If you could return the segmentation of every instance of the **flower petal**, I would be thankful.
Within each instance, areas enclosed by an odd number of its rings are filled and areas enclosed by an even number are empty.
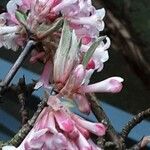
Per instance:
[[[66,132],[72,132],[74,129],[74,124],[72,120],[68,114],[60,110],[61,111],[56,111],[54,114],[56,120],[58,124],[60,129]]]
[[[79,123],[77,124],[83,127],[83,128],[88,129],[88,131],[93,133],[94,134],[98,136],[103,136],[104,135],[106,131],[106,127],[101,123],[93,123],[85,120],[78,116],[74,114],[72,114],[72,117],[76,123]]]
[[[51,76],[52,78],[52,62],[49,60],[48,60],[45,65],[44,68],[44,70],[43,71],[40,79],[39,82],[38,81],[34,88],[35,89],[37,89],[41,87],[42,86],[44,86],[46,88],[50,88],[49,84],[50,78]]]
[[[80,92],[86,92],[84,93],[95,92],[104,92],[117,93],[121,91],[122,87],[123,86],[121,82],[123,82],[123,78],[119,77],[113,77],[109,78],[100,82],[93,84],[85,86],[83,86],[80,88]]]

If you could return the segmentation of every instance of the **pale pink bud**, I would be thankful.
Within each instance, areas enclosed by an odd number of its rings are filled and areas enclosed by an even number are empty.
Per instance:
[[[105,92],[116,93],[120,92],[123,86],[121,82],[123,82],[123,79],[120,77],[113,77],[109,78],[100,82],[93,84],[85,86],[82,86],[79,91],[82,92],[88,93],[91,92]]]
[[[86,129],[90,132],[91,132],[96,135],[99,136],[103,136],[104,135],[106,131],[106,127],[101,123],[94,123],[84,120],[78,116],[74,114],[72,114],[72,117],[77,124],[78,122],[78,126],[79,125]]]

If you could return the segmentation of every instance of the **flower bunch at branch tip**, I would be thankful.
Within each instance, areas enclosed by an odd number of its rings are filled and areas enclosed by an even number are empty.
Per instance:
[[[40,79],[36,84],[35,89],[42,87],[49,90],[53,88],[57,95],[49,98],[48,103],[38,118],[33,128],[18,148],[11,147],[7,146],[2,149],[6,150],[12,148],[12,149],[25,150],[31,149],[54,150],[96,150],[100,149],[92,140],[89,135],[90,132],[98,136],[104,136],[107,127],[100,123],[91,123],[82,119],[78,116],[69,111],[70,110],[63,105],[62,99],[69,101],[73,100],[80,111],[88,115],[91,111],[90,104],[87,98],[86,94],[95,92],[108,93],[117,93],[121,91],[123,79],[120,77],[111,77],[100,82],[89,85],[91,77],[95,71],[100,72],[103,68],[105,62],[109,59],[108,50],[111,43],[109,37],[100,35],[104,28],[104,24],[103,19],[105,15],[105,11],[103,8],[96,10],[92,4],[91,0],[10,0],[7,5],[7,12],[0,15],[0,47],[4,46],[5,47],[16,51],[19,48],[24,46],[29,39],[34,40],[38,42],[38,46],[35,46],[31,53],[30,63],[43,62],[44,66]]]

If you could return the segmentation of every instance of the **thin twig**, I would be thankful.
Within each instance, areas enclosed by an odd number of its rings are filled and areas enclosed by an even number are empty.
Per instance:
[[[22,124],[23,126],[26,122],[27,124],[28,118],[28,112],[26,106],[27,99],[26,98],[26,85],[25,78],[23,75],[23,78],[20,78],[18,83],[18,87],[17,90],[18,88],[17,92],[18,98],[21,105],[20,111],[22,120]]]
[[[99,122],[103,122],[107,125],[108,129],[107,130],[106,135],[109,141],[112,141],[110,142],[106,142],[105,147],[113,147],[115,149],[122,150],[124,146],[123,146],[121,138],[117,133],[111,123],[109,119],[105,113],[103,109],[98,102],[97,98],[94,96],[96,95],[90,94],[89,101],[90,102],[92,111],[96,117]]]
[[[29,41],[28,42],[24,49],[16,61],[7,74],[4,80],[1,81],[0,86],[0,94],[3,90],[3,88],[4,88],[9,85],[9,84],[15,75],[18,70],[21,66],[24,61],[27,57],[31,51],[33,46],[34,45],[37,43],[31,40]]]
[[[28,111],[26,107],[26,97],[24,93],[20,93],[19,95],[18,93],[18,98],[21,105],[20,111],[22,120],[22,125],[24,125],[28,120]]]
[[[141,112],[135,116],[134,115],[133,119],[128,122],[126,126],[125,124],[125,126],[122,130],[121,135],[124,141],[125,141],[125,140],[132,129],[136,126],[138,126],[136,125],[140,123],[145,119],[146,119],[150,117],[150,108],[149,108],[146,110]]]

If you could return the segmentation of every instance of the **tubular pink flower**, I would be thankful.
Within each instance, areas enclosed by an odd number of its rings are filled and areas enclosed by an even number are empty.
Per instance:
[[[77,124],[91,132],[98,136],[103,136],[104,135],[106,131],[106,127],[101,123],[92,123],[88,121],[84,120],[78,116],[74,114],[72,114],[72,117]]]
[[[90,25],[95,27],[100,31],[102,31],[104,28],[104,22],[102,20],[105,15],[105,9],[99,9],[101,10],[97,10],[92,16],[86,17],[81,17],[76,19],[72,18],[70,20],[72,23],[86,25]]]
[[[113,77],[109,78],[103,81],[93,84],[85,86],[81,86],[80,90],[78,91],[87,93],[92,92],[105,92],[116,93],[120,92],[122,88],[122,84],[123,80],[121,77]]]

